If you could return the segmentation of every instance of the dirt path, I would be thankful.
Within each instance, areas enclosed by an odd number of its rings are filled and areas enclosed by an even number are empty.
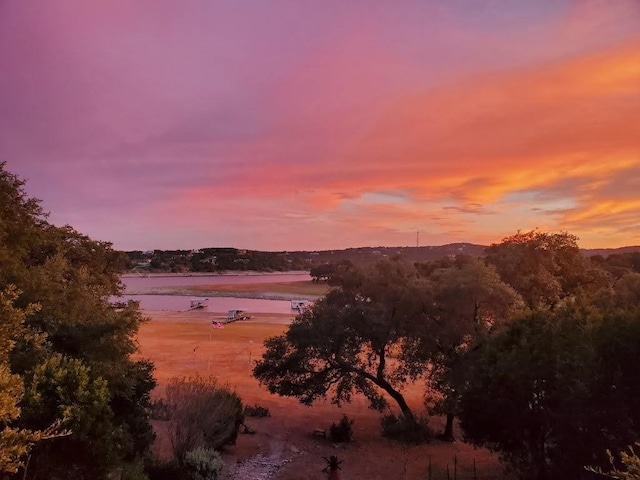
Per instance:
[[[261,454],[256,455],[243,461],[235,466],[232,470],[232,479],[237,480],[276,480],[278,469],[292,461],[284,456],[285,445],[281,439],[276,438],[269,441],[269,455],[265,457]]]

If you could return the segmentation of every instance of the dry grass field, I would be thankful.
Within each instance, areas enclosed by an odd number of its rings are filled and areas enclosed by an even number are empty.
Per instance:
[[[246,424],[257,432],[253,435],[240,435],[236,445],[227,449],[225,457],[229,465],[257,455],[275,458],[284,463],[276,477],[281,480],[310,480],[326,478],[323,457],[336,454],[343,460],[343,478],[348,479],[404,479],[409,480],[428,479],[429,462],[432,466],[433,479],[446,479],[447,464],[453,479],[454,458],[457,458],[457,476],[460,480],[473,478],[473,465],[475,461],[479,479],[501,479],[501,468],[493,455],[484,450],[476,450],[462,442],[446,443],[435,440],[428,445],[407,447],[380,437],[380,413],[369,410],[363,398],[355,397],[353,402],[340,408],[326,401],[307,408],[291,398],[282,398],[269,394],[251,375],[252,363],[262,354],[264,338],[284,333],[293,316],[259,314],[250,320],[226,325],[223,330],[210,327],[210,319],[217,314],[204,311],[187,312],[147,312],[152,319],[142,327],[139,334],[140,356],[153,360],[159,385],[154,395],[161,397],[167,380],[175,376],[212,375],[235,390],[246,404],[267,407],[271,413],[271,418],[246,418]],[[344,413],[354,420],[355,441],[345,446],[332,445],[329,441],[312,435],[315,428],[327,429],[331,422],[338,422]],[[161,423],[157,423],[158,438],[155,451],[164,457],[170,453],[170,447]],[[410,402],[419,411],[421,404],[420,388],[416,386],[408,394]],[[429,425],[441,429],[442,419],[432,418]]]

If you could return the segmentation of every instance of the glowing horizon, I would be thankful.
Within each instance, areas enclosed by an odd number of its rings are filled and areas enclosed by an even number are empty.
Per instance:
[[[566,231],[578,236],[583,249],[640,245],[640,5],[637,1],[531,2],[397,2],[392,8],[383,2],[325,2],[315,5],[280,0],[272,2],[122,1],[67,2],[7,2],[0,4],[0,154],[8,169],[27,180],[26,191],[41,201],[53,224],[68,224],[95,239],[109,241],[121,250],[182,249],[223,246],[261,250],[325,250],[364,246],[413,246],[418,230],[422,246],[464,242],[487,245],[521,230]]]

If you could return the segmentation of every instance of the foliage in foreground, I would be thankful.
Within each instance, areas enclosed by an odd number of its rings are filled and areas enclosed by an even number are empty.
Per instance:
[[[219,478],[225,464],[217,450],[198,448],[187,453],[184,460],[184,466],[189,480],[215,480]]]
[[[349,419],[347,415],[343,415],[340,421],[336,424],[335,422],[330,426],[329,431],[329,439],[334,442],[341,443],[350,443],[353,439],[353,428],[354,420]]]
[[[250,417],[259,417],[257,418],[270,417],[271,415],[269,409],[256,404],[256,405],[252,406],[248,405],[245,405],[244,410],[244,415]]]
[[[640,457],[633,447],[634,446],[629,446],[627,451],[622,451],[619,455],[620,459],[618,463],[610,451],[607,451],[609,459],[611,470],[606,473],[600,468],[587,467],[587,470],[597,473],[603,476],[607,476],[614,479],[623,480],[640,480]],[[636,447],[640,447],[640,442],[636,442]],[[617,466],[617,463],[622,464]]]
[[[433,435],[429,427],[426,419],[420,419],[416,424],[408,422],[402,415],[398,416],[391,414],[382,417],[381,421],[382,435],[384,437],[400,441],[405,444],[421,444],[430,441]]]
[[[24,465],[24,459],[37,442],[67,435],[69,432],[60,428],[62,418],[43,430],[32,430],[16,428],[10,425],[21,415],[21,410],[18,405],[24,396],[24,387],[22,378],[18,375],[12,374],[10,370],[9,356],[18,338],[26,334],[24,323],[27,316],[37,310],[37,305],[28,306],[24,311],[13,306],[20,293],[13,286],[9,286],[5,291],[0,291],[0,424],[3,428],[0,432],[0,472],[14,473]]]
[[[147,416],[149,393],[155,385],[152,375],[153,365],[147,361],[130,359],[137,349],[135,336],[143,318],[135,303],[120,310],[113,309],[108,299],[124,291],[118,275],[123,265],[122,254],[113,250],[108,243],[94,241],[68,227],[57,227],[48,223],[38,201],[27,196],[23,188],[24,182],[7,171],[3,162],[0,166],[0,292],[15,288],[16,296],[12,301],[16,309],[27,312],[30,305],[39,305],[25,317],[18,337],[4,337],[11,339],[6,374],[9,382],[1,384],[0,395],[13,391],[18,399],[24,387],[20,412],[15,410],[2,420],[4,426],[21,433],[44,431],[61,418],[72,431],[71,435],[36,444],[31,450],[28,465],[22,473],[24,479],[41,478],[73,480],[86,478],[101,479],[125,460],[144,454],[154,438]],[[2,467],[10,472],[18,464]],[[3,314],[2,325],[8,317]]]
[[[461,401],[461,423],[466,439],[477,445],[484,445],[499,453],[502,459],[524,479],[556,479],[577,478],[584,465],[589,464],[605,468],[609,462],[606,457],[597,453],[612,449],[620,450],[634,440],[640,427],[640,412],[637,407],[640,396],[640,373],[637,368],[637,360],[640,356],[640,311],[619,314],[595,313],[590,309],[566,307],[555,312],[533,313],[512,324],[477,352],[470,381]]]
[[[234,444],[244,419],[242,402],[238,396],[226,387],[219,385],[215,379],[210,377],[172,378],[168,383],[166,389],[166,403],[169,409],[170,426],[169,434],[175,459],[180,465],[184,465],[188,453],[200,448],[218,450],[229,444]]]

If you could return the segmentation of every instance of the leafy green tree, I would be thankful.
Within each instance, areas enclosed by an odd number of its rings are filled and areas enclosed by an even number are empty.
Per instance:
[[[434,270],[423,267],[423,271],[428,271],[433,292],[432,317],[438,325],[424,336],[430,344],[421,349],[430,365],[428,401],[436,402],[432,411],[447,415],[446,425],[442,437],[447,440],[453,440],[453,424],[461,391],[466,383],[469,370],[469,354],[483,342],[500,326],[505,324],[523,305],[521,298],[510,286],[504,283],[491,265],[487,266],[482,260],[464,257],[447,263],[439,262]]]
[[[495,266],[503,281],[512,286],[523,298],[527,306],[532,309],[552,309],[566,299],[583,295],[589,296],[609,283],[607,276],[603,270],[583,256],[577,244],[577,237],[568,233],[547,233],[537,231],[519,232],[487,248],[486,261]]]
[[[336,265],[329,263],[323,263],[325,264],[315,265],[310,269],[310,274],[312,278],[313,282],[319,282],[323,281],[326,282],[329,278],[335,271]]]
[[[413,267],[396,262],[384,261],[364,271],[354,268],[349,269],[348,274],[341,277],[341,284],[335,287],[311,308],[297,317],[284,335],[270,338],[265,343],[267,350],[254,369],[254,375],[271,393],[298,398],[304,404],[311,404],[320,397],[330,396],[334,403],[349,402],[354,393],[361,393],[368,399],[372,408],[383,409],[388,403],[383,393],[397,403],[407,421],[417,427],[417,421],[402,392],[404,386],[421,378],[427,367],[422,358],[416,354],[420,335],[427,330],[428,321],[427,307],[431,302],[429,292]]]
[[[611,282],[608,286],[597,291],[591,297],[583,298],[579,302],[575,302],[575,305],[580,305],[595,312],[606,312],[607,315],[618,315],[625,316],[640,311],[640,274],[633,272],[628,272],[616,278],[612,278]]]
[[[617,279],[627,273],[640,273],[640,252],[627,252],[629,253],[615,254],[610,255],[605,258],[596,258],[592,257],[592,259],[599,263],[600,266],[608,271]]]
[[[539,480],[577,478],[584,465],[606,466],[607,458],[593,454],[608,449],[618,450],[633,441],[640,425],[637,401],[640,396],[640,374],[635,366],[640,352],[640,315],[636,313],[609,313],[581,307],[558,309],[554,312],[534,312],[512,323],[478,350],[460,405],[460,420],[466,439],[477,445],[484,445],[497,452],[522,478]]]
[[[58,354],[48,358],[44,363],[37,366],[27,380],[22,422],[37,429],[54,417],[65,418],[65,423],[74,433],[66,438],[36,446],[33,452],[28,471],[33,473],[46,471],[48,478],[82,479],[87,478],[103,478],[108,474],[113,462],[112,457],[117,455],[118,445],[124,441],[124,434],[113,424],[107,382],[102,378],[93,377],[89,368],[81,360],[66,358]],[[75,460],[78,456],[95,460],[86,464],[80,464]]]
[[[146,414],[149,404],[149,394],[155,383],[152,377],[152,366],[147,360],[133,361],[130,356],[136,351],[135,335],[144,319],[134,303],[121,310],[112,308],[109,299],[124,291],[118,276],[127,258],[112,249],[110,243],[94,241],[68,227],[57,227],[48,223],[38,201],[26,195],[23,181],[5,170],[5,165],[0,163],[0,291],[14,284],[23,293],[16,300],[16,308],[24,309],[31,304],[38,304],[41,308],[24,319],[25,335],[18,338],[9,357],[11,372],[23,378],[28,391],[38,395],[25,395],[22,405],[25,415],[15,419],[15,428],[41,428],[54,422],[60,411],[41,407],[54,404],[60,392],[66,392],[68,405],[83,405],[84,412],[98,415],[86,423],[100,424],[105,428],[84,430],[79,428],[65,441],[83,444],[86,455],[68,455],[69,451],[55,450],[56,441],[33,450],[25,478],[41,477],[45,471],[49,478],[73,478],[72,471],[81,479],[84,472],[92,472],[90,478],[101,478],[108,469],[147,450],[153,438],[152,429]],[[105,408],[88,409],[83,396],[91,392],[99,395],[93,399]],[[73,387],[83,378],[87,379],[87,390]],[[53,473],[68,467],[69,471],[56,477]],[[43,367],[48,374],[41,378]],[[56,381],[64,382],[54,387]]]
[[[59,429],[59,422],[55,422],[42,430],[32,430],[16,428],[10,425],[21,415],[21,410],[18,405],[24,394],[24,387],[22,378],[18,375],[10,373],[9,355],[19,337],[26,334],[24,323],[26,317],[37,310],[37,305],[30,306],[25,310],[21,310],[14,307],[14,303],[19,295],[15,287],[11,286],[4,291],[0,292],[0,425],[2,429],[0,433],[0,473],[14,473],[24,465],[24,459],[36,443],[44,440],[66,435],[67,432]]]

